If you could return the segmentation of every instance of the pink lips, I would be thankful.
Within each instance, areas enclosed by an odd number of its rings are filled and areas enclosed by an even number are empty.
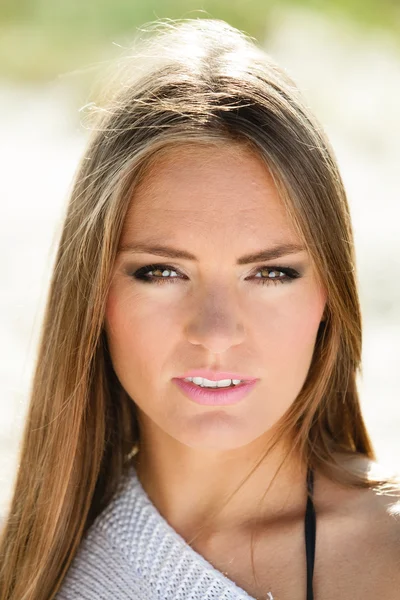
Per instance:
[[[253,389],[257,382],[255,379],[251,381],[229,388],[209,389],[200,387],[193,383],[180,378],[173,378],[173,380],[180,389],[193,401],[199,404],[204,405],[216,406],[236,404],[240,401]],[[223,379],[245,379],[242,377],[232,377],[222,376],[219,373],[219,377],[207,378],[212,380]],[[186,377],[205,376],[203,375],[186,375]]]

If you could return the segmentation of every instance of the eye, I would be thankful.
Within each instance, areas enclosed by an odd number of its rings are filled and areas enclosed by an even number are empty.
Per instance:
[[[169,265],[159,264],[152,264],[140,268],[134,274],[133,272],[133,277],[138,280],[147,283],[154,283],[159,285],[163,285],[166,280],[176,279],[181,278],[176,274],[180,272],[173,267]],[[172,277],[168,276],[169,273],[173,273]],[[150,275],[151,272],[154,275]]]
[[[255,277],[261,285],[269,284],[273,284],[291,282],[292,280],[300,277],[300,275],[297,271],[293,269],[288,267],[283,267],[275,266],[269,267],[266,266],[259,268]],[[264,274],[258,277],[258,273]]]
[[[163,285],[166,283],[176,283],[177,279],[187,278],[171,265],[163,264],[153,264],[142,267],[133,273],[133,277],[141,282],[159,285]],[[302,276],[297,271],[289,267],[271,266],[264,266],[257,269],[256,273],[253,277],[258,284],[265,285],[291,282],[291,281]]]

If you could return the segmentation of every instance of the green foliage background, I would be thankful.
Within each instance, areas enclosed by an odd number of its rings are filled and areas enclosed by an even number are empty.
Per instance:
[[[271,0],[53,0],[0,0],[0,75],[24,80],[45,81],[80,68],[102,57],[111,59],[112,42],[119,42],[134,31],[136,27],[157,19],[202,17],[223,19],[253,36],[262,42],[268,30],[269,14],[275,6],[302,6],[321,11],[332,17],[346,15],[362,27],[383,28],[393,33],[400,40],[400,0],[282,0],[278,2]]]

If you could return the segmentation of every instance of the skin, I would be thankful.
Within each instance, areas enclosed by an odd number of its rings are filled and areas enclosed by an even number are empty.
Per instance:
[[[134,195],[125,220],[106,309],[105,327],[113,365],[120,382],[138,407],[141,443],[135,466],[143,486],[160,513],[187,541],[203,528],[192,547],[254,597],[264,597],[271,588],[280,600],[305,598],[304,510],[306,501],[305,466],[293,455],[270,485],[284,456],[288,440],[281,440],[209,525],[206,519],[234,492],[266,450],[274,428],[296,398],[307,376],[327,297],[318,279],[306,249],[274,260],[236,265],[239,256],[281,244],[302,245],[290,222],[268,169],[254,153],[240,145],[191,146],[170,149],[151,166]],[[203,367],[242,372],[259,379],[256,388],[238,404],[229,406],[201,406],[188,399],[172,380],[190,369]],[[327,583],[329,540],[334,529],[340,544],[345,544],[335,528],[334,499],[357,507],[357,498],[364,498],[363,510],[372,510],[372,494],[342,489],[317,474],[315,491],[320,507],[318,547],[327,548],[316,553],[325,577],[318,583],[322,599],[336,598]],[[192,252],[199,262],[131,251],[126,246],[142,243],[166,245]],[[255,275],[269,276],[264,267],[292,267],[302,276],[285,283],[270,281],[263,286]],[[162,271],[152,271],[160,278],[163,269],[171,268],[161,285],[143,283],[132,275],[142,266],[162,263]],[[256,582],[250,564],[250,536],[255,535]],[[383,523],[387,508],[381,508]],[[343,531],[350,526],[342,520]]]

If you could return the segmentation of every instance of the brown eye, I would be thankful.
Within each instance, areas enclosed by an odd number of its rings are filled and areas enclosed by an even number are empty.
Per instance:
[[[256,275],[254,276],[258,281],[256,282],[263,285],[272,283],[273,284],[281,283],[290,282],[294,279],[300,277],[299,273],[293,269],[286,267],[270,267],[264,266],[258,270]],[[261,276],[257,275],[261,272]]]
[[[134,278],[140,281],[147,283],[154,283],[163,285],[163,284],[172,281],[170,280],[181,279],[180,275],[173,275],[171,276],[168,274],[173,273],[177,274],[179,271],[173,267],[169,265],[157,264],[152,264],[140,268],[133,274]],[[172,283],[176,283],[173,280]]]

